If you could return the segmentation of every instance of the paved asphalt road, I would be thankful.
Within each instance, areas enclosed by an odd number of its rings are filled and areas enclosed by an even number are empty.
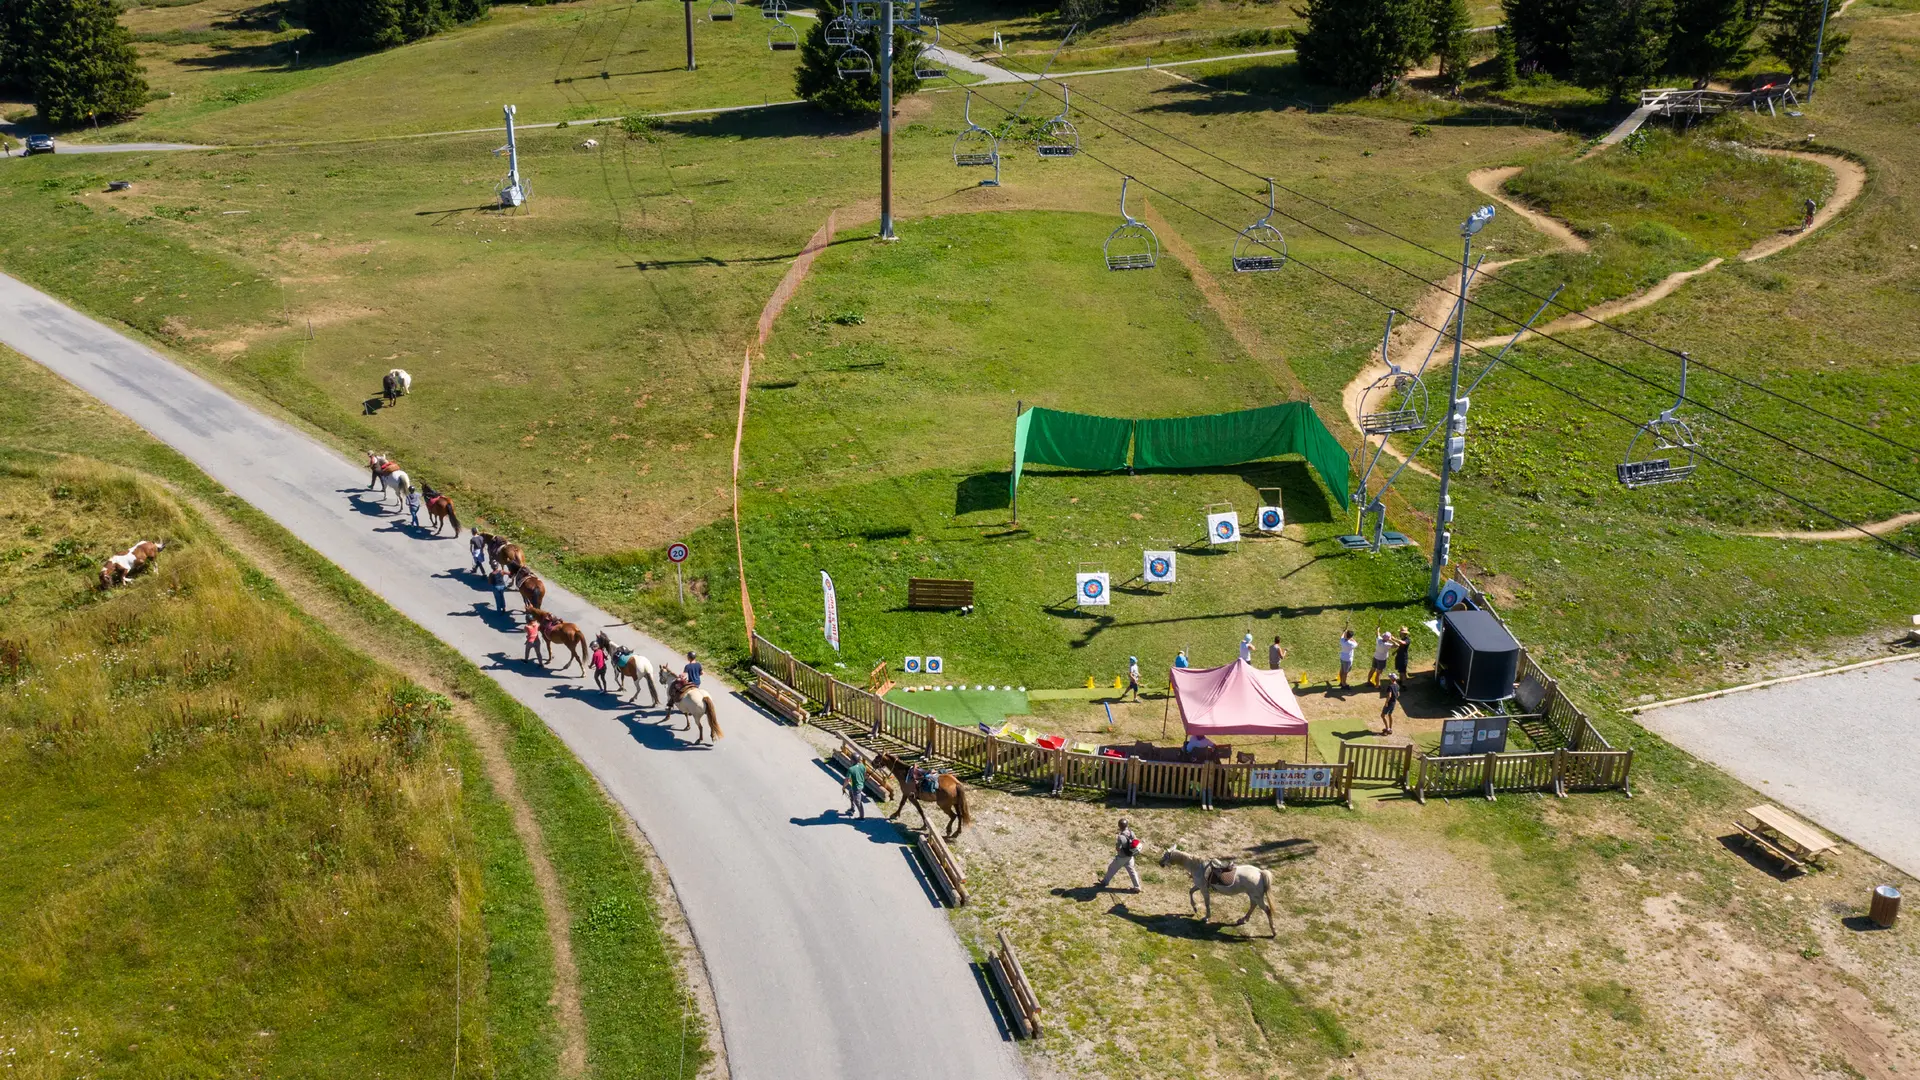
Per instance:
[[[179,151],[205,149],[212,148],[191,144],[163,143],[137,143],[87,144],[56,141],[56,154],[91,153],[129,153]],[[14,156],[21,156],[17,151]]]
[[[1646,711],[1637,717],[1640,723],[1696,756],[1719,765],[1766,796],[1914,876],[1920,873],[1920,710],[1920,660],[1906,660],[1747,691],[1723,697]]]
[[[634,817],[670,871],[710,973],[735,1080],[840,1080],[861,1075],[982,1080],[1023,1075],[1019,1056],[991,1011],[982,984],[892,826],[871,818],[856,825],[837,816],[845,798],[804,741],[742,702],[711,677],[726,734],[715,749],[693,748],[648,713],[615,706],[579,677],[561,678],[517,660],[522,646],[510,619],[491,612],[491,598],[469,574],[466,540],[431,539],[366,494],[367,470],[121,334],[0,274],[0,339],[131,418],[477,664],[548,723]],[[659,661],[674,654],[564,590],[550,587],[547,607],[591,633],[603,628]]]

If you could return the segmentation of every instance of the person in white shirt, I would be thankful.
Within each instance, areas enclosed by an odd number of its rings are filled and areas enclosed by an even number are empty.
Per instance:
[[[1247,633],[1244,637],[1240,645],[1239,657],[1242,662],[1251,663],[1251,659],[1253,652],[1253,637],[1251,633]]]
[[[1383,678],[1387,663],[1397,640],[1393,633],[1383,630],[1377,630],[1375,647],[1368,681],[1370,685],[1379,686]]]
[[[1349,677],[1357,648],[1357,641],[1354,633],[1350,628],[1343,632],[1340,642],[1340,688],[1345,689],[1349,688]]]
[[[1132,695],[1133,700],[1139,701],[1140,679],[1140,672],[1137,657],[1130,655],[1127,674],[1127,685],[1126,692]]]

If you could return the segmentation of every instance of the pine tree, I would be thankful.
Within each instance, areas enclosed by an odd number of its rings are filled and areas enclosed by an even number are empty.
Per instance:
[[[1822,0],[1773,0],[1767,13],[1763,39],[1766,48],[1786,66],[1797,81],[1811,71],[1816,47],[1821,49],[1821,72],[1826,73],[1845,53],[1851,36],[1828,27],[1823,44],[1820,40],[1821,18],[1824,8]]]
[[[0,0],[0,35],[7,39],[3,63],[14,79],[28,90],[44,123],[60,128],[130,116],[145,103],[148,91],[129,32],[118,22],[116,10],[105,0]]]
[[[1401,75],[1431,52],[1431,33],[1424,0],[1309,0],[1306,10],[1295,12],[1305,17],[1308,24],[1296,43],[1303,75],[1315,83],[1351,91],[1362,91]]]
[[[1664,60],[1672,24],[1672,0],[1587,0],[1576,44],[1573,74],[1580,85],[1607,92],[1609,102],[1624,101],[1629,89],[1645,84],[1659,69]]]
[[[1465,0],[1431,0],[1429,12],[1431,49],[1438,57],[1440,74],[1444,83],[1456,92],[1464,84],[1471,61],[1471,33],[1472,21]]]
[[[877,70],[871,75],[844,77],[837,72],[837,61],[846,48],[826,44],[826,28],[829,22],[844,13],[838,2],[823,5],[819,18],[814,20],[801,44],[794,85],[796,94],[833,115],[848,116],[866,114],[877,115],[881,107],[878,76],[879,34],[877,30],[854,34],[853,44],[865,52]],[[921,85],[912,60],[919,46],[919,36],[909,29],[897,28],[894,41],[893,88],[895,102],[918,91]]]
[[[1573,69],[1574,45],[1581,21],[1582,0],[1502,0],[1505,23],[1513,35],[1519,61],[1557,75],[1565,75]]]
[[[1503,26],[1496,30],[1496,53],[1493,85],[1495,89],[1509,89],[1518,83],[1518,58],[1514,37],[1509,27]]]
[[[1676,0],[1666,70],[1690,77],[1698,84],[1703,84],[1721,71],[1744,66],[1752,52],[1752,40],[1765,6],[1765,0]]]

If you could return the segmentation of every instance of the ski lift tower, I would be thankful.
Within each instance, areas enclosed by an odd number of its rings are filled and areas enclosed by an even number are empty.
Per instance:
[[[850,0],[846,16],[856,33],[876,32],[878,53],[872,64],[879,80],[881,164],[880,191],[880,240],[896,240],[893,224],[892,196],[893,123],[892,119],[893,91],[892,73],[896,34],[902,30],[921,35],[937,24],[936,19],[922,14],[920,0]]]
[[[1438,597],[1445,568],[1450,556],[1451,525],[1454,516],[1449,494],[1451,476],[1462,468],[1464,457],[1467,403],[1460,394],[1460,375],[1469,279],[1472,238],[1496,215],[1494,205],[1486,205],[1473,212],[1461,227],[1463,250],[1452,365],[1439,484],[1438,506],[1435,521],[1435,536],[1428,598],[1430,603]]]
[[[516,109],[514,105],[508,104],[504,108],[507,141],[504,148],[509,160],[509,174],[506,186],[498,192],[501,208],[517,208],[524,204],[528,195],[527,187],[523,184],[518,168],[517,149],[514,124]]]

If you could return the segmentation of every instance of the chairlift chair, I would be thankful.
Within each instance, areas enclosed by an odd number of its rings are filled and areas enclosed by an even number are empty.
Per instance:
[[[873,59],[862,49],[856,46],[849,46],[836,57],[835,64],[836,74],[842,78],[852,78],[868,76],[874,74]]]
[[[1409,372],[1392,361],[1389,348],[1394,312],[1390,311],[1382,342],[1381,355],[1389,370],[1371,383],[1362,393],[1359,412],[1360,427],[1365,436],[1384,436],[1427,428],[1430,404],[1428,391],[1418,371]]]
[[[1124,222],[1111,233],[1103,246],[1103,254],[1109,271],[1144,269],[1152,268],[1157,264],[1158,242],[1157,236],[1150,227],[1131,217],[1126,208],[1126,193],[1131,177],[1124,176],[1119,206]]]
[[[761,15],[765,18],[784,22],[784,17],[788,10],[787,0],[761,0]]]
[[[928,19],[924,21],[932,25],[932,39],[920,43],[914,54],[914,71],[917,78],[923,80],[947,77],[950,73],[945,66],[933,58],[933,51],[938,48],[939,38],[939,28],[937,20]]]
[[[776,19],[775,25],[769,28],[768,35],[769,48],[773,51],[796,51],[799,46],[799,35],[797,29],[783,19]]]
[[[733,21],[735,17],[735,0],[713,0],[708,9],[708,19],[713,22],[724,21]]]
[[[967,127],[957,135],[953,145],[953,160],[956,165],[962,167],[976,167],[993,166],[996,171],[996,177],[992,182],[982,181],[989,186],[997,185],[999,164],[999,140],[993,133],[972,122],[970,113],[972,93],[969,89],[965,104],[965,118]]]
[[[1235,240],[1231,261],[1232,270],[1240,273],[1275,271],[1282,269],[1287,259],[1286,244],[1283,234],[1269,222],[1275,211],[1275,184],[1273,178],[1268,178],[1269,188],[1268,211],[1263,217],[1239,233]]]
[[[853,46],[853,22],[844,15],[831,19],[824,28],[824,40],[828,46],[840,48]]]
[[[1653,420],[1639,427],[1630,441],[1624,460],[1616,466],[1618,483],[1630,489],[1688,480],[1697,468],[1695,451],[1698,443],[1689,426],[1674,415],[1686,399],[1686,384],[1689,354],[1682,351],[1679,392],[1674,405],[1664,410]],[[1649,446],[1643,449],[1640,445],[1642,438],[1649,440]]]
[[[1077,129],[1068,118],[1070,107],[1070,89],[1063,83],[1063,111],[1045,123],[1036,151],[1041,158],[1064,158],[1076,155],[1079,148],[1079,138]]]

